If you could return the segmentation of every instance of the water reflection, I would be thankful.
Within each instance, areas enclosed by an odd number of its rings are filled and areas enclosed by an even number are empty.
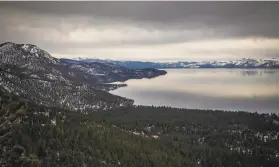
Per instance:
[[[167,75],[151,79],[131,80],[125,82],[129,86],[112,91],[111,93],[130,98],[135,100],[135,104],[150,105],[163,105],[175,107],[208,109],[213,109],[236,110],[266,112],[279,112],[279,70],[264,70],[254,69],[250,70],[242,69],[169,69]]]
[[[272,75],[276,74],[274,75],[278,74],[279,70],[243,70],[239,71],[242,76],[248,76],[263,75]]]

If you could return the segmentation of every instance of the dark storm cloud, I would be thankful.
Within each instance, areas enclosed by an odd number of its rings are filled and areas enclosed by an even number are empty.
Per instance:
[[[11,41],[26,43],[34,43],[59,54],[59,48],[65,47],[78,48],[82,49],[87,48],[95,48],[120,47],[131,45],[134,47],[143,46],[150,46],[162,45],[162,47],[172,44],[186,43],[200,41],[227,39],[260,38],[276,39],[279,38],[279,21],[277,17],[279,16],[279,2],[172,2],[167,2],[0,2],[0,42]],[[272,55],[276,55],[277,51],[272,50]]]
[[[279,26],[278,16],[279,14],[279,2],[1,2],[1,6],[15,8],[28,11],[37,14],[57,15],[61,16],[75,15],[79,15],[91,17],[103,17],[111,19],[132,21],[135,22],[145,22],[167,28],[171,27],[176,28],[185,28],[207,27],[226,28],[233,33],[232,35],[246,36],[247,35],[252,36],[256,35],[272,37],[275,36],[279,36],[278,30]],[[233,27],[233,30],[229,29]]]

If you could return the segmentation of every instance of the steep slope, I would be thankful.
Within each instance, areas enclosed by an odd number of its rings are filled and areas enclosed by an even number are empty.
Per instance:
[[[60,60],[50,56],[46,51],[39,49],[36,45],[25,44],[5,43],[0,46],[0,51],[1,69],[15,73],[20,72],[31,78],[40,79],[50,81],[57,81],[69,84],[92,83],[96,83],[98,79],[85,74],[81,71],[76,70],[67,68],[66,64],[60,62]]]
[[[33,45],[25,45],[10,43],[6,43],[1,45],[0,46],[0,89],[7,92],[12,92],[35,102],[38,104],[42,104],[48,106],[62,107],[74,110],[80,110],[84,112],[90,109],[91,111],[100,110],[104,110],[120,106],[132,105],[133,101],[128,99],[113,95],[97,89],[99,88],[106,89],[107,87],[111,88],[115,88],[115,85],[108,85],[104,86],[104,80],[101,79],[76,68],[69,68],[67,64],[63,63],[59,60],[52,57],[46,52]]]
[[[162,70],[149,69],[139,70],[134,70],[128,69],[112,64],[95,62],[93,63],[85,63],[81,62],[77,63],[73,63],[70,61],[64,60],[60,60],[53,57],[50,54],[34,45],[26,44],[17,44],[8,42],[0,45],[0,51],[1,69],[11,71],[19,71],[24,74],[28,75],[30,78],[34,78],[52,81],[59,81],[68,84],[92,84],[90,85],[100,84],[117,81],[124,81],[128,79],[142,78],[146,77],[147,78],[155,77],[157,76],[166,74],[166,72]]]
[[[62,107],[74,110],[80,110],[84,112],[90,109],[93,111],[100,110],[104,110],[116,107],[130,105],[134,102],[128,99],[116,96],[108,93],[104,91],[98,90],[91,86],[87,85],[81,85],[65,84],[61,82],[57,81],[49,81],[38,79],[30,78],[9,73],[1,71],[0,74],[0,85],[5,91],[9,92],[13,92],[23,97],[33,101],[38,104],[42,104],[48,106]]]

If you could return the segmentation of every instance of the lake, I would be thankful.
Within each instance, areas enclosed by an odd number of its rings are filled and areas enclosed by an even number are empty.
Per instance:
[[[135,100],[135,105],[143,105],[166,106],[196,109],[216,109],[238,111],[244,111],[264,113],[279,113],[279,70],[267,69],[164,69],[168,73],[165,75],[150,79],[134,79],[124,82],[129,86],[119,88],[110,92],[110,93]]]

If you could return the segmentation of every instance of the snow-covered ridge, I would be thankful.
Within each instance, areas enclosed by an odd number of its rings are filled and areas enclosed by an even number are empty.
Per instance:
[[[76,58],[78,59],[73,59],[73,61],[82,62],[100,62],[113,64],[121,66],[128,68],[279,68],[279,61],[273,58],[274,59],[260,59],[258,60],[254,59],[244,58],[237,60],[231,60],[225,61],[227,60],[215,61],[202,61],[198,62],[190,61],[168,62],[154,62],[132,61],[125,61],[103,60],[98,59],[82,58]]]
[[[12,92],[32,101],[38,104],[65,108],[82,111],[91,110],[105,110],[117,107],[128,106],[133,104],[133,100],[124,98],[110,94],[107,91],[115,89],[125,85],[106,84],[109,83],[119,81],[125,81],[129,79],[142,78],[150,78],[165,74],[165,71],[152,69],[138,70],[124,68],[113,64],[97,62],[95,63],[86,63],[79,61],[79,63],[72,63],[68,61],[63,61],[50,56],[47,52],[34,45],[26,44],[5,43],[0,45],[0,91],[7,92]]]
[[[46,64],[48,60],[50,62],[48,63],[57,64],[61,61],[60,60],[53,57],[48,53],[45,51],[39,48],[35,45],[29,44],[16,44],[11,42],[7,42],[0,45],[1,60],[5,62],[6,63],[11,63],[11,61],[16,61],[20,64],[25,62],[44,61]]]
[[[45,58],[49,59],[52,63],[57,64],[60,62],[59,59],[53,58],[55,57],[50,56],[50,54],[34,45],[28,44],[22,44],[21,48],[27,52],[30,52],[33,56],[37,57],[42,56]],[[42,55],[39,55],[40,54]]]
[[[112,95],[103,90],[115,89],[117,85],[106,85],[103,83],[111,79],[117,80],[116,76],[102,76],[102,70],[111,70],[109,69],[104,69],[102,64],[87,66],[81,64],[78,68],[71,68],[71,64],[60,62],[60,60],[50,56],[47,52],[34,45],[28,44],[17,44],[8,42],[8,43],[0,44],[0,92],[14,93],[38,104],[53,107],[59,107],[84,112],[87,110],[93,111],[98,110],[105,110],[117,107],[131,105],[133,104],[133,100],[128,99]],[[83,71],[95,72],[97,69],[101,69],[94,74],[88,74]]]

